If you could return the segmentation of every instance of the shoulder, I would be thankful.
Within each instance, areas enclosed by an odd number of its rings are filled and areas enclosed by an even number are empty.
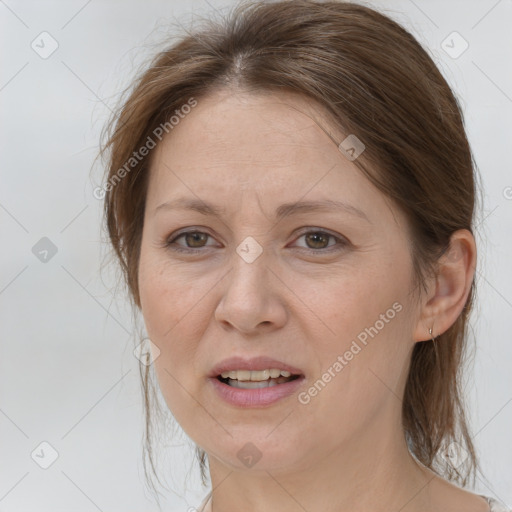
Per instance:
[[[492,497],[488,497],[484,495],[476,495],[472,494],[473,496],[484,499],[487,503],[489,507],[488,512],[512,512],[512,509],[508,507],[501,502]],[[196,508],[197,512],[211,512],[211,505],[210,501],[211,493],[210,491],[205,497],[197,509]]]
[[[434,510],[443,510],[446,512],[459,512],[463,510],[466,512],[512,512],[509,508],[496,499],[485,496],[460,487],[454,483],[445,479],[438,475],[433,473],[428,483],[428,493]]]
[[[211,512],[211,505],[210,501],[211,493],[210,491],[205,497],[201,503],[197,508],[197,512]]]
[[[499,501],[493,498],[482,495],[481,495],[488,503],[490,507],[490,508],[489,512],[512,512],[512,509],[508,507]]]

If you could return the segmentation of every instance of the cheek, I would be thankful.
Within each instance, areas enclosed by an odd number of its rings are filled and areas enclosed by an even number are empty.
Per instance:
[[[329,327],[330,332],[328,336],[313,335],[315,355],[320,363],[319,373],[313,376],[309,384],[313,386],[320,380],[316,387],[322,390],[310,402],[316,401],[317,413],[336,415],[342,424],[347,417],[347,411],[351,411],[350,417],[353,422],[362,422],[394,393],[399,394],[403,373],[411,347],[412,326],[409,317],[407,295],[409,291],[409,282],[407,272],[402,272],[406,265],[392,272],[387,266],[366,267],[363,272],[356,270],[337,279],[331,278],[324,286],[324,301],[318,294],[312,298],[311,309],[318,312],[323,324]]]
[[[142,249],[139,270],[139,286],[142,312],[150,338],[151,336],[165,348],[176,338],[177,333],[183,330],[184,321],[191,316],[197,317],[198,307],[205,292],[204,288],[208,284],[199,276],[191,276],[181,268],[177,268],[162,256]]]
[[[155,360],[154,365],[160,387],[170,409],[179,416],[182,404],[193,405],[189,395],[182,390],[194,392],[198,382],[199,369],[195,368],[198,348],[211,313],[205,309],[208,307],[205,295],[212,286],[207,279],[197,275],[192,276],[182,269],[177,269],[166,260],[159,255],[142,249],[139,268],[139,285],[142,313],[148,336],[160,351],[159,357]]]
[[[334,271],[325,276],[299,280],[294,288],[295,294],[303,299],[305,313],[310,312],[307,317],[319,327],[314,336],[318,350],[339,354],[349,349],[353,340],[358,340],[362,346],[374,339],[392,341],[400,331],[397,326],[405,315],[404,299],[408,290],[406,276],[391,273],[385,266],[353,267],[348,270]],[[380,341],[381,345],[386,341]]]
[[[161,265],[148,265],[148,261],[141,258],[139,279],[142,313],[148,336],[161,352],[154,362],[153,366],[161,393],[169,409],[179,424],[188,424],[191,413],[195,415],[194,406],[195,402],[190,399],[190,394],[194,394],[194,357],[196,350],[195,338],[192,333],[197,327],[194,321],[197,317],[192,307],[195,297],[192,291],[184,291],[176,281],[176,273],[164,272]]]

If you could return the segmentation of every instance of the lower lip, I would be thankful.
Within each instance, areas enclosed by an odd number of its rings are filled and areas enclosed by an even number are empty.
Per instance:
[[[235,406],[248,408],[253,407],[263,407],[268,406],[295,393],[302,384],[304,380],[304,375],[291,381],[265,388],[247,389],[236,388],[222,382],[218,379],[214,377],[209,379],[212,383],[215,390],[221,398],[230,404]]]

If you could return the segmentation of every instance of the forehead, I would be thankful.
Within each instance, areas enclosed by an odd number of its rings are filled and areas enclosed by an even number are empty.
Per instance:
[[[253,196],[261,203],[267,203],[269,212],[279,203],[319,199],[342,200],[367,211],[367,215],[379,216],[379,209],[388,208],[386,198],[338,148],[336,141],[341,141],[345,136],[330,123],[320,107],[308,99],[292,93],[250,94],[224,90],[197,100],[197,105],[179,121],[157,147],[152,166],[147,200],[150,205],[182,196],[216,202],[224,207],[236,206]]]
[[[197,106],[181,120],[165,138],[160,148],[174,153],[176,164],[185,164],[183,157],[190,163],[199,160],[206,160],[210,167],[232,163],[244,168],[252,166],[260,170],[269,165],[285,166],[291,162],[301,161],[305,156],[318,158],[320,154],[312,155],[312,150],[317,147],[322,153],[329,149],[337,155],[336,144],[324,133],[323,129],[333,130],[322,117],[321,107],[295,93],[277,93],[253,94],[245,92],[233,92],[229,90],[222,90],[199,100]]]

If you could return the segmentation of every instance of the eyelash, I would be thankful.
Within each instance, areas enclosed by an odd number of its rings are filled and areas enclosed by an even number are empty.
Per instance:
[[[342,249],[350,243],[347,240],[320,229],[312,229],[301,233],[298,238],[300,238],[308,234],[319,234],[326,235],[331,238],[336,240],[337,243],[322,249],[313,249],[305,247],[299,247],[299,249],[312,253],[324,253]],[[165,242],[164,246],[174,251],[185,253],[196,253],[201,252],[208,246],[204,246],[200,248],[186,248],[175,245],[176,240],[190,234],[198,233],[207,235],[208,237],[213,238],[212,236],[205,232],[197,230],[188,230],[178,234],[173,238]],[[337,244],[338,248],[333,249]]]

